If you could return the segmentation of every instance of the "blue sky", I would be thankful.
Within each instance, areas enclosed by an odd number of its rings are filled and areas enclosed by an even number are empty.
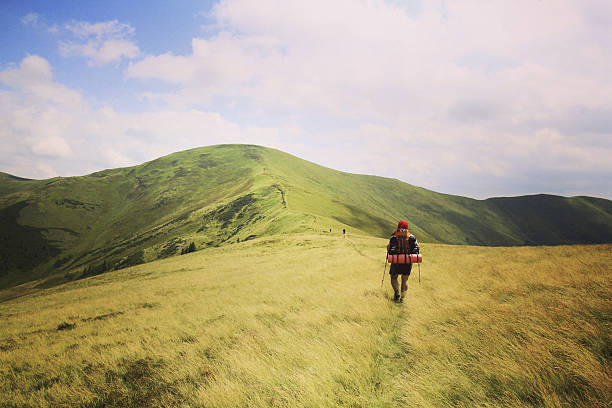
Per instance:
[[[433,190],[479,198],[541,193],[612,197],[612,15],[612,7],[608,1],[461,1],[372,0],[300,1],[244,0],[148,2],[102,1],[7,1],[0,3],[0,171],[31,178],[78,175],[106,168],[133,165],[183,149],[219,143],[254,143],[276,148],[326,166],[351,172],[392,177]]]
[[[213,5],[213,1],[173,1],[171,8],[168,1],[154,1],[140,2],[109,1],[7,1],[0,8],[0,24],[6,31],[0,40],[1,62],[4,67],[20,61],[29,55],[40,55],[47,59],[53,67],[55,80],[72,88],[83,90],[99,104],[109,103],[120,104],[124,110],[143,110],[134,99],[138,92],[155,87],[160,88],[163,84],[141,84],[134,81],[127,81],[121,76],[127,61],[121,60],[112,63],[94,67],[88,67],[87,60],[76,57],[65,57],[60,54],[58,43],[72,37],[64,26],[73,22],[85,21],[94,23],[117,20],[139,28],[131,38],[144,54],[159,54],[169,51],[180,54],[190,52],[192,38],[208,34],[202,27],[208,22],[207,15]],[[29,15],[35,17],[35,21],[24,23],[24,18]],[[120,82],[120,86],[108,86],[109,82]]]

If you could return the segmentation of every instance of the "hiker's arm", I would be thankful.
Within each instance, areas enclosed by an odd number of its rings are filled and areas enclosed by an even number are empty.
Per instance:
[[[409,238],[411,253],[419,253],[419,245],[417,240],[415,236],[411,234]]]

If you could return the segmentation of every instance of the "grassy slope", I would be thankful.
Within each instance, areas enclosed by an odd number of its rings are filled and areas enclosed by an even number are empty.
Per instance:
[[[175,255],[192,240],[199,249],[282,232],[317,231],[347,228],[380,237],[387,236],[398,218],[407,218],[420,241],[485,245],[550,244],[612,242],[612,202],[600,199],[539,196],[477,200],[436,193],[391,179],[345,173],[319,166],[273,149],[243,145],[220,145],[180,152],[134,167],[102,171],[87,176],[44,180],[24,180],[0,173],[0,289],[43,278],[34,286],[43,287],[105,271]]]
[[[275,227],[269,225],[277,211],[272,202],[280,200],[280,194],[274,189],[260,183],[256,176],[260,169],[260,156],[249,147],[225,148],[212,148],[188,151],[164,157],[137,167],[104,171],[87,176],[27,182],[27,187],[19,186],[19,181],[12,179],[2,191],[1,204],[4,208],[0,220],[5,219],[2,254],[7,258],[3,286],[26,281],[54,270],[78,271],[88,265],[106,262],[114,266],[125,266],[176,254],[191,239],[198,238],[198,246],[218,245],[240,229],[244,238],[253,232],[244,225],[257,218],[256,232],[263,233]],[[29,262],[30,253],[40,253],[45,245],[52,256],[38,263]],[[9,273],[17,268],[23,269],[18,276]],[[33,242],[39,242],[38,247],[31,248]]]
[[[376,236],[386,237],[395,220],[405,218],[410,221],[411,227],[422,241],[459,244],[495,245],[553,244],[597,243],[612,242],[612,201],[587,197],[567,198],[545,195],[478,200],[438,193],[387,178],[350,174],[322,167],[275,150],[266,150],[266,157],[275,174],[283,174],[280,183],[287,186],[291,208],[319,215],[326,215]]]
[[[6,406],[115,406],[306,407],[339,406],[389,407],[406,406],[433,407],[530,407],[539,406],[606,407],[612,398],[609,382],[611,351],[610,339],[612,246],[598,246],[493,248],[423,244],[422,282],[417,284],[417,270],[410,279],[408,301],[402,305],[391,304],[388,276],[383,290],[379,290],[385,239],[351,235],[347,240],[331,234],[289,235],[283,234],[193,253],[73,282],[0,304],[0,398]]]

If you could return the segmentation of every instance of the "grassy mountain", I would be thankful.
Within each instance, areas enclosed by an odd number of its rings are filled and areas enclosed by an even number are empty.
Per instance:
[[[0,289],[46,277],[39,285],[51,285],[178,254],[193,241],[196,248],[215,247],[275,234],[346,229],[379,237],[387,237],[400,217],[409,220],[412,230],[421,241],[457,244],[497,245],[603,243],[612,242],[612,201],[586,197],[566,198],[546,195],[478,200],[437,193],[392,179],[344,173],[314,164],[274,149],[248,145],[218,145],[175,153],[138,166],[107,170],[85,176],[42,180],[28,180],[0,173]]]

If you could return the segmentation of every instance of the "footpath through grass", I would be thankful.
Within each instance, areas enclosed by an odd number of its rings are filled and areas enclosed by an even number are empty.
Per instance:
[[[392,304],[388,275],[380,291],[386,240],[364,237],[341,237],[326,234],[264,238],[222,248],[215,248],[78,281],[0,304],[0,406],[57,406],[312,407],[573,406],[605,407],[612,398],[610,387],[610,344],[612,246],[593,246],[522,248],[491,248],[425,245],[421,285],[416,267],[409,281],[409,297],[403,305]]]

